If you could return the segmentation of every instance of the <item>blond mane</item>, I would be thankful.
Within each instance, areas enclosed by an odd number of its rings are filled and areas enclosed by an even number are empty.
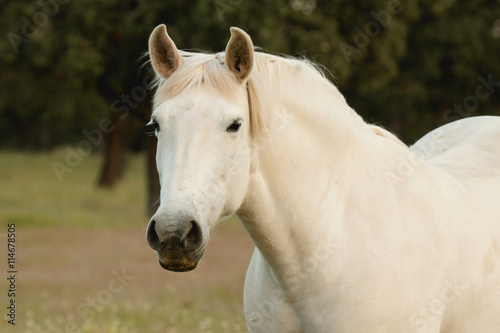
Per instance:
[[[326,94],[333,94],[336,98],[345,102],[344,98],[335,86],[325,76],[325,69],[319,65],[306,59],[299,59],[291,57],[282,57],[255,51],[254,58],[254,68],[247,82],[247,90],[250,118],[250,127],[252,135],[258,139],[265,131],[266,119],[269,115],[278,96],[290,93],[298,89],[302,91],[306,89],[324,90]],[[184,60],[184,64],[180,67],[166,80],[157,74],[152,86],[156,89],[153,101],[153,108],[157,107],[166,100],[177,96],[186,90],[197,89],[201,87],[211,89],[214,93],[234,103],[238,103],[239,93],[238,89],[239,85],[238,79],[228,69],[225,64],[225,56],[224,52],[212,54],[179,51]],[[395,135],[376,125],[369,124],[368,128],[375,134],[404,145]],[[349,108],[351,117],[359,121],[361,117],[353,110]]]

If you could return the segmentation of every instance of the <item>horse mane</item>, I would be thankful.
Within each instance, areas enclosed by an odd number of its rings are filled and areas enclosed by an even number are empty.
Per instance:
[[[405,144],[394,134],[388,130],[380,126],[373,124],[368,124],[369,127],[373,133],[386,139],[397,143],[407,148],[406,144]]]
[[[254,67],[247,81],[247,92],[250,116],[250,126],[251,134],[258,139],[263,135],[267,122],[265,118],[269,117],[273,103],[283,93],[293,91],[298,84],[303,91],[307,87],[317,90],[322,90],[347,104],[343,96],[338,90],[336,86],[326,79],[325,68],[315,62],[305,59],[277,56],[261,52],[254,52]],[[184,64],[180,67],[166,80],[157,73],[151,87],[156,90],[153,101],[153,110],[166,100],[174,97],[188,89],[196,89],[202,86],[211,90],[216,94],[234,103],[240,102],[241,93],[238,80],[228,69],[225,64],[225,56],[223,52],[215,54],[196,52],[179,51],[184,60]],[[361,122],[365,125],[375,134],[404,145],[397,137],[388,131],[378,126],[364,123],[361,118],[355,111],[348,107],[349,116],[357,123]]]
[[[241,95],[237,88],[239,84],[237,78],[225,67],[225,53],[210,54],[206,53],[179,51],[184,60],[184,64],[180,67],[166,80],[157,73],[152,85],[152,89],[156,90],[153,100],[153,110],[166,100],[174,97],[188,89],[196,89],[202,86],[209,89],[232,102],[237,103]],[[286,58],[255,51],[254,58],[254,68],[247,82],[247,91],[250,114],[250,126],[252,135],[260,137],[266,124],[264,117],[270,112],[266,110],[279,92],[272,88],[290,84],[289,80],[282,79],[280,74],[287,71],[316,73],[324,77],[323,69],[318,65],[305,59]]]

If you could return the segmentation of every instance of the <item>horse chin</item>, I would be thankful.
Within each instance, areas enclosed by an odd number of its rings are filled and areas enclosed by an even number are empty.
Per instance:
[[[159,262],[160,266],[166,270],[170,271],[179,272],[185,272],[193,270],[197,267],[198,263],[198,261],[188,264],[181,265],[175,264],[165,264],[159,260]]]
[[[193,252],[189,253],[182,257],[178,257],[174,258],[166,256],[158,255],[159,262],[160,266],[166,270],[170,271],[179,272],[185,272],[193,270],[197,267],[203,255],[204,250],[204,246],[194,253]]]

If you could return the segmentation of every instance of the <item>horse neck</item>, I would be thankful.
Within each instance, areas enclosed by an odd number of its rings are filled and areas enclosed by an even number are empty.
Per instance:
[[[245,227],[276,276],[286,284],[286,268],[303,262],[318,252],[333,254],[334,249],[341,243],[343,228],[342,217],[346,198],[363,189],[359,185],[383,171],[376,162],[385,157],[397,154],[399,144],[388,142],[375,134],[347,104],[334,86],[325,83],[305,91],[290,91],[279,98],[273,110],[280,110],[269,121],[276,124],[272,134],[259,147],[254,168],[251,174],[246,197],[238,213]]]

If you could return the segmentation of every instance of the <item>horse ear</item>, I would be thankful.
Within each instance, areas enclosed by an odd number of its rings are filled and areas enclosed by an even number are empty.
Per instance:
[[[161,24],[156,27],[151,34],[149,40],[149,54],[154,69],[156,73],[166,79],[171,76],[174,71],[184,63],[184,61],[175,44],[168,34],[165,25]]]
[[[225,55],[225,61],[228,68],[240,81],[245,80],[250,75],[253,65],[254,52],[252,40],[247,33],[240,29],[235,27],[230,27],[231,37],[226,48]]]

